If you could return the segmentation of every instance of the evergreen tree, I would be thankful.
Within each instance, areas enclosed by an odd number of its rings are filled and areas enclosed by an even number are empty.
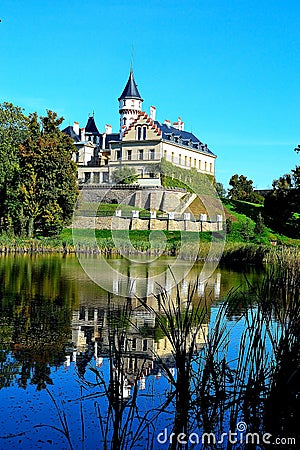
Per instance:
[[[259,242],[261,242],[261,237],[264,232],[265,229],[264,220],[260,212],[258,214],[255,226],[254,231],[258,236],[259,238]]]

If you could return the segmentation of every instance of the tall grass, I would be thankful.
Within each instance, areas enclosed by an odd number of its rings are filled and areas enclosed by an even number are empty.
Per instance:
[[[147,363],[146,356],[142,365],[135,371],[130,398],[124,398],[123,392],[126,370],[126,358],[133,356],[128,343],[130,339],[130,327],[137,327],[132,316],[133,310],[128,302],[116,313],[108,296],[109,313],[107,354],[110,365],[108,382],[101,370],[90,367],[95,376],[95,385],[100,387],[101,395],[107,399],[106,406],[96,405],[99,434],[104,449],[121,449],[138,448],[138,442],[143,441],[145,449],[155,448],[156,426],[162,427],[162,423],[171,423],[171,432],[176,436],[189,436],[191,432],[221,434],[230,430],[236,432],[237,423],[242,420],[247,424],[247,430],[260,436],[264,433],[271,433],[275,436],[299,438],[299,429],[300,410],[299,406],[300,314],[300,275],[297,259],[272,266],[261,282],[255,284],[247,283],[247,289],[231,291],[218,310],[216,317],[212,317],[209,331],[204,346],[198,344],[198,337],[209,321],[210,307],[209,298],[200,301],[197,292],[197,282],[190,283],[187,296],[183,297],[178,286],[173,296],[163,288],[155,298],[156,305],[149,305],[145,299],[139,299],[141,308],[155,317],[156,325],[167,340],[176,371],[172,371],[165,359],[154,352],[152,356],[170,381],[170,388],[161,404],[152,410],[141,412],[138,390],[139,380]],[[190,444],[173,439],[169,449],[188,449]],[[226,441],[220,447],[203,444],[202,448],[234,448],[232,442]],[[70,437],[63,414],[62,430],[68,441]],[[240,335],[235,332],[237,327],[241,329]]]

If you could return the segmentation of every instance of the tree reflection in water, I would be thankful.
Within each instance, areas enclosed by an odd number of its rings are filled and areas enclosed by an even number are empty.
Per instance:
[[[156,307],[141,299],[140,305],[135,308],[129,302],[124,309],[110,309],[107,336],[98,336],[104,356],[106,351],[110,363],[109,380],[105,379],[105,373],[100,369],[92,369],[95,376],[95,383],[102,387],[102,395],[107,397],[108,407],[97,406],[103,448],[139,448],[138,443],[142,441],[145,448],[158,448],[157,435],[166,428],[168,440],[164,443],[171,449],[186,449],[191,447],[188,437],[193,435],[193,444],[198,443],[197,437],[202,448],[237,448],[228,438],[228,432],[237,433],[240,448],[269,448],[262,441],[264,433],[271,433],[275,436],[298,438],[299,398],[297,380],[300,374],[296,363],[299,359],[299,272],[287,267],[272,271],[256,286],[249,283],[246,291],[232,291],[219,309],[208,330],[207,325],[210,313],[207,303],[197,297],[197,283],[189,285],[187,299],[183,300],[179,290],[171,297],[163,290],[156,298]],[[170,384],[161,397],[155,390],[154,407],[144,410],[145,395],[152,396],[148,390],[142,397],[140,390],[149,371],[153,374],[163,374]],[[136,332],[141,340],[151,336],[153,343],[146,356],[137,350]],[[237,423],[246,423],[246,430],[237,430]],[[246,433],[252,433],[247,443],[243,440]],[[272,425],[272,417],[276,418],[277,428]],[[293,419],[285,420],[287,410]],[[143,317],[144,323],[137,321],[138,317]],[[234,331],[239,326],[239,335]],[[160,344],[165,345],[162,353]]]
[[[5,288],[2,292],[0,339],[1,343],[0,374],[1,388],[12,386],[15,381],[24,389],[34,383],[40,391],[48,385],[48,391],[59,419],[60,426],[48,425],[63,433],[70,448],[82,448],[91,442],[88,426],[93,420],[95,424],[94,449],[192,448],[187,438],[193,434],[193,443],[199,438],[199,448],[236,448],[225,438],[223,443],[201,443],[202,433],[213,433],[218,440],[223,432],[236,432],[237,422],[244,421],[249,432],[257,433],[260,438],[264,433],[298,438],[299,406],[300,311],[299,294],[300,281],[299,268],[283,266],[271,268],[268,274],[258,282],[249,282],[244,290],[232,291],[220,305],[212,305],[209,293],[197,282],[189,284],[183,293],[179,286],[171,294],[162,289],[156,297],[119,299],[109,296],[105,304],[95,301],[87,307],[77,305],[74,287],[61,277],[61,261],[42,264],[37,272],[23,260],[12,268],[14,276],[3,274],[0,260],[0,272]],[[63,360],[66,368],[74,361],[81,390],[79,398],[72,398],[69,392],[66,404],[55,394],[52,368],[61,366]],[[167,443],[160,445],[156,437],[167,428]],[[81,432],[80,444],[75,440],[79,421]],[[78,408],[78,421],[69,416]],[[238,448],[250,448],[248,444],[240,443]],[[70,295],[58,295],[69,289]],[[71,411],[67,405],[75,405]]]

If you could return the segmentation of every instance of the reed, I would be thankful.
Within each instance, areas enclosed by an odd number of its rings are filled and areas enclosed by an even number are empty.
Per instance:
[[[170,381],[170,389],[163,401],[152,410],[143,411],[139,402],[138,385],[151,356],[145,356],[141,365],[132,372],[131,397],[124,396],[124,385],[127,372],[126,363],[133,354],[130,344],[132,330],[143,331],[134,319],[131,303],[126,301],[123,308],[116,308],[108,295],[108,340],[106,350],[109,363],[109,376],[107,381],[102,370],[91,366],[90,369],[95,376],[94,386],[99,387],[98,395],[107,400],[99,405],[94,397],[102,449],[123,449],[138,448],[138,442],[142,441],[145,449],[155,448],[155,431],[168,416],[174,435],[207,432],[220,436],[225,430],[235,432],[237,423],[242,420],[247,424],[247,431],[260,434],[271,433],[275,435],[299,437],[298,428],[299,418],[300,302],[300,273],[297,259],[292,256],[271,265],[262,281],[252,285],[248,280],[244,290],[232,290],[225,301],[219,306],[217,315],[211,318],[210,328],[203,347],[198,342],[198,336],[207,326],[211,309],[209,298],[200,301],[197,292],[198,279],[189,285],[187,295],[183,297],[178,285],[172,295],[163,288],[155,298],[156,305],[152,306],[144,299],[139,299],[140,308],[155,317],[155,324],[169,344],[172,359],[176,370],[174,374],[165,359],[153,351],[152,357]],[[60,416],[61,430],[71,447],[70,435],[65,414],[57,408]],[[170,449],[188,449],[189,443],[181,444],[175,438],[170,445]],[[83,436],[85,417],[81,406],[80,413]],[[227,441],[222,448],[231,449],[234,445]],[[90,397],[81,395],[82,406]],[[81,376],[82,384],[88,382]]]

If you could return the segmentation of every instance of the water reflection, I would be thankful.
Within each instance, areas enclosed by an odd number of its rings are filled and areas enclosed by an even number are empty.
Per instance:
[[[94,415],[108,424],[111,418],[113,433],[109,438],[113,445],[118,448],[124,421],[131,430],[139,430],[140,436],[150,430],[150,410],[152,427],[156,420],[163,420],[163,424],[170,424],[169,418],[177,410],[176,430],[185,429],[186,423],[181,420],[184,414],[189,418],[185,408],[183,412],[175,406],[184,403],[188,408],[191,402],[190,385],[186,377],[190,367],[185,365],[189,347],[193,349],[188,363],[193,365],[194,355],[200,353],[208,339],[209,321],[212,313],[211,304],[222,300],[231,288],[244,282],[244,274],[219,268],[207,282],[197,281],[192,297],[193,305],[200,307],[199,314],[189,328],[177,351],[175,335],[173,342],[164,327],[164,312],[151,294],[153,290],[152,274],[161,274],[161,286],[167,288],[172,285],[172,274],[165,269],[169,263],[167,257],[157,265],[143,265],[142,270],[136,263],[130,264],[125,258],[114,258],[110,263],[120,265],[133,281],[132,289],[136,296],[125,299],[121,296],[123,288],[119,281],[117,271],[115,278],[109,279],[115,293],[110,296],[87,277],[74,256],[63,257],[59,255],[31,256],[0,256],[1,325],[0,330],[0,400],[6,402],[8,414],[0,420],[1,429],[6,437],[1,448],[12,448],[16,443],[16,435],[26,430],[27,435],[42,419],[31,405],[47,405],[47,415],[42,416],[45,423],[57,426],[57,410],[42,393],[49,386],[56,401],[63,399],[74,443],[78,434],[77,407],[76,398],[86,398],[85,405],[89,415]],[[178,286],[182,316],[189,300],[189,283],[196,281],[203,264],[196,264]],[[92,448],[103,448],[103,439],[100,443],[99,428],[89,423],[86,427],[85,443]],[[129,423],[135,420],[125,405],[130,405],[133,411],[142,411],[148,422]],[[145,284],[134,283],[140,270],[145,274]],[[39,439],[47,441],[50,432],[39,429]],[[21,424],[12,426],[11,417],[17,414]],[[259,275],[251,269],[248,274],[249,280],[255,280]],[[87,392],[85,397],[77,389],[82,382]],[[27,446],[39,448],[33,436]],[[59,448],[63,448],[56,434],[52,439]],[[170,293],[170,298],[176,298],[177,290],[174,286]],[[164,419],[158,419],[158,412],[164,410]],[[183,350],[185,357],[180,360]],[[25,395],[30,392],[30,400]],[[205,308],[205,314],[199,318]],[[35,394],[31,389],[34,385]]]

